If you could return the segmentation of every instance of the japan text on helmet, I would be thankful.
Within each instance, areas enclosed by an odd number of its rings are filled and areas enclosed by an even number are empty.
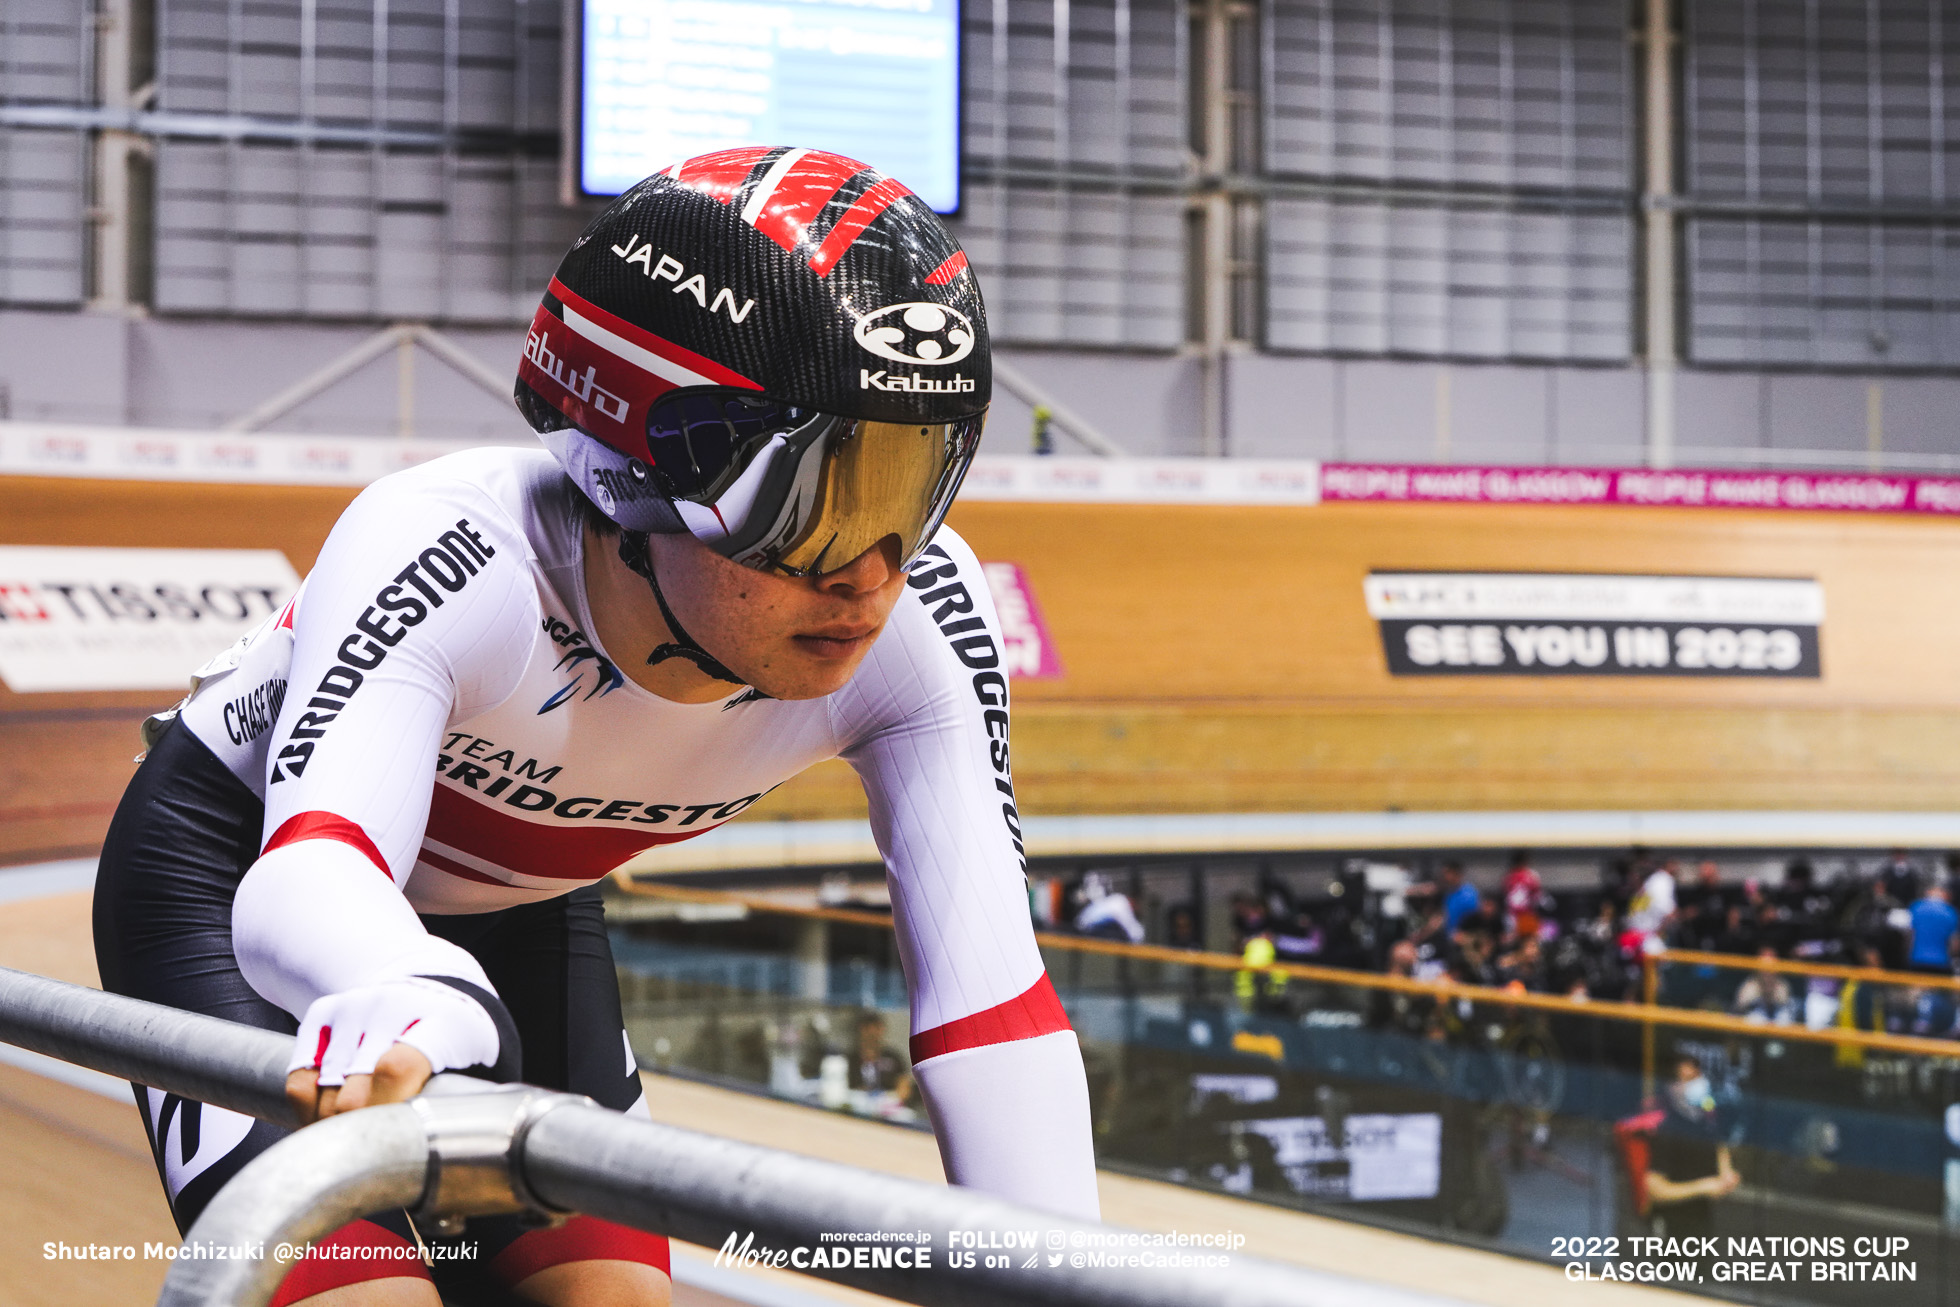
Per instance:
[[[571,477],[605,515],[631,533],[689,533],[744,565],[800,575],[830,571],[895,533],[906,564],[931,540],[975,451],[990,392],[990,358],[982,300],[965,256],[933,211],[901,184],[856,161],[815,150],[749,147],[698,156],[650,177],[619,197],[583,232],[562,262],[531,324],[516,387],[517,404]]]

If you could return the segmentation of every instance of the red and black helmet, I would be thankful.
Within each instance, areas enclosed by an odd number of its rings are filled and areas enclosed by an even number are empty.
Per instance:
[[[516,403],[571,477],[605,514],[630,532],[692,533],[739,563],[800,575],[829,570],[895,533],[907,563],[930,541],[977,447],[992,382],[984,306],[963,252],[935,213],[900,183],[843,156],[807,149],[748,147],[704,155],[670,167],[625,192],[588,226],[563,260],[530,327],[516,386]]]

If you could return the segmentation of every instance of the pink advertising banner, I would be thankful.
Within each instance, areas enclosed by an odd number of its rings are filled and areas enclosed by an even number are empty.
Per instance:
[[[1692,469],[1658,470],[1325,463],[1320,474],[1322,502],[1377,501],[1710,507],[1960,515],[1960,478],[1860,474]]]
[[[1026,574],[1017,563],[1006,562],[983,562],[982,567],[1000,619],[1005,650],[1004,663],[1010,677],[1018,679],[1060,679],[1063,675],[1062,667]]]

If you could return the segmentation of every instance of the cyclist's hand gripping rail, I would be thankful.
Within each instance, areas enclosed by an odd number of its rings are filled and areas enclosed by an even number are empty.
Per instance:
[[[273,1255],[279,1244],[303,1245],[358,1217],[398,1206],[446,1226],[461,1216],[528,1210],[549,1214],[577,1211],[713,1247],[735,1234],[775,1249],[858,1246],[843,1235],[917,1231],[932,1234],[930,1268],[841,1267],[810,1272],[928,1307],[990,1307],[999,1303],[1246,1307],[1445,1307],[1441,1300],[1233,1254],[1229,1268],[1092,1264],[1048,1266],[1054,1239],[1072,1250],[1106,1245],[1113,1229],[1070,1222],[969,1191],[910,1181],[623,1117],[576,1096],[441,1075],[414,1101],[345,1113],[298,1132],[254,1159],[209,1203],[188,1241],[216,1247],[265,1246],[262,1258],[176,1260],[166,1279],[158,1307],[264,1307],[289,1265]],[[0,968],[0,1040],[280,1124],[295,1124],[283,1089],[290,1039],[273,1033]],[[950,1268],[945,1238],[962,1231],[1035,1238],[995,1267]]]

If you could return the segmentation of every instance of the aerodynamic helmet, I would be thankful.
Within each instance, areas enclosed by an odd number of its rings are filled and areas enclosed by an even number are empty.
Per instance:
[[[977,448],[992,381],[982,299],[963,251],[930,208],[898,182],[855,160],[809,149],[746,147],[707,154],[671,166],[625,192],[589,225],[562,261],[530,326],[514,392],[518,406],[573,480],[605,515],[628,533],[689,533],[746,566],[804,576],[839,567],[894,533],[905,565],[931,540]]]

